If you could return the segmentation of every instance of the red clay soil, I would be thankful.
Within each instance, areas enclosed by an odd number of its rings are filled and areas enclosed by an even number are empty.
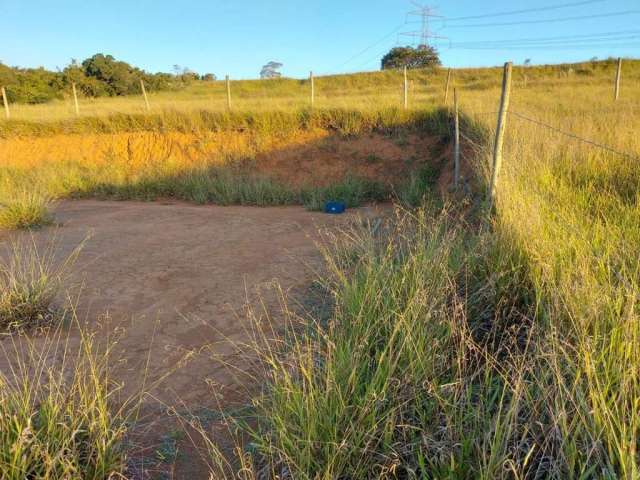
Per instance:
[[[148,387],[167,374],[146,401],[146,410],[160,416],[168,405],[183,411],[230,405],[250,404],[246,379],[235,378],[220,360],[243,369],[242,354],[231,343],[249,341],[247,331],[251,327],[244,312],[248,305],[260,310],[262,304],[276,326],[282,321],[277,285],[289,294],[302,295],[313,281],[315,271],[322,271],[323,261],[316,244],[319,228],[338,228],[359,215],[378,216],[378,207],[366,207],[339,217],[305,211],[302,207],[272,207],[268,208],[197,206],[181,203],[149,203],[82,200],[60,202],[55,209],[56,219],[63,226],[43,229],[34,233],[37,243],[46,243],[54,234],[59,256],[67,255],[89,235],[67,286],[74,292],[82,284],[77,307],[79,318],[103,336],[120,331],[120,339],[114,352],[113,376],[125,385],[122,394],[126,397],[140,391],[145,376]],[[179,463],[175,478],[206,478],[205,469],[188,453]],[[158,443],[171,422],[149,428]],[[155,448],[143,445],[144,451],[153,457]],[[138,471],[134,478],[148,478]],[[6,361],[1,361],[0,368],[7,368]],[[77,340],[77,334],[72,333],[72,342]],[[182,448],[190,449],[187,441]]]
[[[291,187],[324,186],[341,181],[346,175],[350,175],[383,183],[396,185],[404,180],[423,163],[438,164],[443,151],[436,137],[406,134],[400,137],[395,137],[374,132],[353,137],[348,137],[311,132],[307,135],[315,135],[312,141],[306,136],[295,139],[283,146],[256,154],[254,167],[257,171]]]
[[[41,137],[18,137],[0,140],[0,158],[7,159],[9,165],[19,168],[36,168],[44,164],[49,165],[76,163],[87,166],[90,171],[115,165],[133,175],[169,161],[186,169],[198,170],[226,163],[250,163],[248,171],[272,178],[290,187],[322,186],[342,180],[347,174],[394,185],[407,178],[408,174],[426,162],[437,162],[443,150],[438,138],[430,135],[402,132],[391,135],[375,132],[346,136],[322,129],[313,129],[298,132],[285,137],[271,136],[264,138],[252,132],[215,132],[187,133],[171,131],[161,133],[144,131],[109,134],[64,134]]]

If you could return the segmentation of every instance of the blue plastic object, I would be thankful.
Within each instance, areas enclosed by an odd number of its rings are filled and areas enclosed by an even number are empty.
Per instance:
[[[346,206],[344,202],[336,201],[329,201],[325,203],[325,210],[324,208],[325,213],[332,214],[341,214],[345,212]]]

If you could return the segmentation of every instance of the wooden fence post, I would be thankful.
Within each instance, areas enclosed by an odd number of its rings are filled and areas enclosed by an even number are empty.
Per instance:
[[[458,89],[454,88],[454,126],[455,130],[454,135],[454,188],[458,188],[460,177],[460,141],[459,118],[458,101],[457,90]]]
[[[407,71],[407,67],[405,66],[403,71],[404,79],[404,109],[408,109],[408,82]]]
[[[76,115],[78,116],[80,115],[79,108],[78,100],[77,95],[77,91],[75,82],[73,82],[72,85],[72,90],[74,99],[75,111]]]
[[[5,111],[6,119],[10,119],[10,112],[7,95],[6,92],[5,87],[1,87],[0,90],[2,94],[4,107]]]
[[[147,95],[146,90],[144,84],[144,82],[141,78],[140,80],[141,90],[145,101],[146,109],[148,112],[150,110],[150,106]]]
[[[448,95],[451,77],[452,72],[450,67],[448,70],[446,81],[445,89],[444,102],[445,106],[446,106],[448,99]]]
[[[493,166],[492,175],[489,193],[489,208],[491,209],[495,200],[497,183],[502,161],[502,155],[504,136],[509,105],[512,71],[512,62],[506,62],[504,68],[502,86],[502,91],[496,131],[493,155]]]
[[[230,80],[229,75],[226,75],[225,78],[226,85],[227,101],[227,108],[230,112],[231,108],[231,91]]]
[[[313,72],[311,71],[309,76],[310,82],[310,96],[311,106],[313,109],[314,105],[315,97],[314,78]]]
[[[614,101],[619,99],[620,87],[621,74],[622,62],[622,58],[618,58],[617,65],[617,69],[616,73],[615,82]]]

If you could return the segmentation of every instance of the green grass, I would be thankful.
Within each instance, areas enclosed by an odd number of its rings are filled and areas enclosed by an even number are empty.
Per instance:
[[[113,113],[92,117],[66,118],[53,121],[37,121],[15,120],[0,122],[0,138],[10,138],[17,135],[44,136],[59,134],[99,134],[146,131],[162,132],[173,131],[187,133],[196,132],[245,131],[249,130],[255,133],[282,136],[301,130],[308,130],[318,128],[326,129],[344,135],[352,135],[374,131],[392,132],[411,124],[418,129],[423,123],[432,123],[438,120],[423,109],[405,110],[396,105],[390,105],[373,109],[363,109],[346,105],[345,106],[311,110],[307,108],[288,110],[262,110],[248,109],[230,112],[211,110],[202,108],[183,110],[173,107],[150,113]]]
[[[4,199],[0,204],[0,228],[11,229],[24,229],[43,226],[51,224],[53,220],[49,210],[50,200],[47,196],[35,191],[31,191],[26,188],[22,190],[11,188],[9,189],[9,193],[4,193]]]
[[[640,350],[638,186],[640,182],[636,163],[562,136],[556,132],[509,117],[503,170],[493,213],[482,209],[491,150],[492,129],[499,90],[479,86],[463,90],[463,133],[470,139],[463,154],[474,169],[472,208],[398,214],[387,226],[352,230],[325,251],[330,273],[324,280],[334,304],[328,320],[292,318],[279,343],[263,339],[252,348],[262,356],[269,385],[255,401],[258,426],[244,425],[251,437],[251,447],[241,464],[253,477],[290,475],[294,478],[517,478],[636,479],[640,474],[637,446],[640,439]],[[599,65],[582,72],[567,70],[565,77],[529,79],[527,88],[514,88],[513,109],[632,155],[640,155],[636,130],[639,83],[635,69],[627,77],[625,98],[613,105],[610,74]],[[405,203],[414,203],[424,196],[407,189]],[[413,181],[428,184],[429,174]]]
[[[357,207],[366,202],[382,201],[389,198],[388,188],[380,183],[351,176],[347,176],[343,181],[328,186],[323,188],[314,188],[303,190],[301,194],[302,203],[310,210],[323,210],[326,202],[331,201],[339,201],[344,202],[347,208],[352,208]]]
[[[425,165],[413,172],[408,180],[401,187],[397,192],[398,201],[404,205],[413,207],[417,207],[423,204],[427,200],[426,196],[432,199],[437,178],[440,173],[436,167],[432,165]]]
[[[33,238],[29,239],[11,239],[6,242],[0,265],[0,329],[1,333],[12,332],[22,332],[38,327],[54,327],[62,321],[65,315],[59,299],[63,284],[82,247],[82,244],[64,259],[56,258],[54,239],[44,248],[39,247]]]
[[[476,236],[456,220],[457,212],[448,209],[439,213],[431,207],[411,212],[402,211],[378,228],[355,226],[344,236],[339,236],[325,251],[329,271],[324,286],[336,303],[326,323],[292,316],[280,343],[263,336],[249,347],[262,359],[269,385],[254,402],[259,427],[245,425],[251,440],[251,455],[243,460],[249,472],[269,472],[273,477],[289,473],[294,478],[495,478],[502,471],[512,441],[518,440],[518,403],[522,397],[522,366],[516,358],[504,358],[494,339],[507,322],[487,327],[487,321],[509,310],[513,321],[523,301],[513,297],[513,289],[521,286],[504,272],[517,267],[508,252],[501,251],[491,235]],[[499,272],[490,272],[495,260],[501,262]]]
[[[3,356],[12,359],[12,370],[0,372],[0,477],[7,480],[39,479],[44,480],[102,480],[119,477],[125,470],[125,454],[121,447],[126,430],[126,414],[117,408],[114,395],[116,391],[108,376],[108,353],[101,353],[91,336],[82,335],[79,348],[71,346],[62,329],[56,329],[38,342],[24,338],[13,344],[3,343]],[[52,363],[49,354],[60,353],[62,361]]]
[[[66,257],[60,257],[54,240],[43,247],[32,238],[23,237],[7,240],[0,265],[0,329],[3,339],[0,343],[0,362],[7,367],[0,368],[0,478],[10,480],[103,480],[122,477],[126,468],[126,453],[123,447],[125,434],[137,411],[140,399],[136,396],[124,400],[117,396],[119,388],[110,378],[111,349],[116,342],[115,338],[98,338],[88,333],[78,319],[73,305],[69,305],[74,294],[69,287],[68,276],[83,244]]]

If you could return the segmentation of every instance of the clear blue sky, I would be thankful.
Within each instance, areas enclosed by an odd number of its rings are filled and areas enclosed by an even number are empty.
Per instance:
[[[377,69],[382,52],[398,44],[412,44],[411,37],[399,37],[398,33],[419,29],[421,24],[415,23],[419,18],[405,15],[416,7],[406,0],[256,0],[234,1],[209,0],[0,0],[0,61],[8,65],[64,67],[72,57],[81,60],[97,52],[107,53],[150,71],[171,71],[174,64],[188,67],[200,73],[230,74],[234,78],[256,78],[263,64],[272,59],[283,63],[283,75],[305,77],[310,69],[321,74]],[[610,56],[640,56],[640,0],[603,0],[589,3],[578,0],[439,0],[436,12],[450,19],[483,15],[495,16],[462,20],[432,20],[433,32],[450,40],[437,40],[443,63],[452,66],[476,66],[497,65],[509,59],[521,64],[528,57],[535,63],[552,63]],[[516,15],[494,15],[516,10],[530,10]],[[578,3],[565,8],[545,8]],[[507,43],[480,43],[503,40]]]

